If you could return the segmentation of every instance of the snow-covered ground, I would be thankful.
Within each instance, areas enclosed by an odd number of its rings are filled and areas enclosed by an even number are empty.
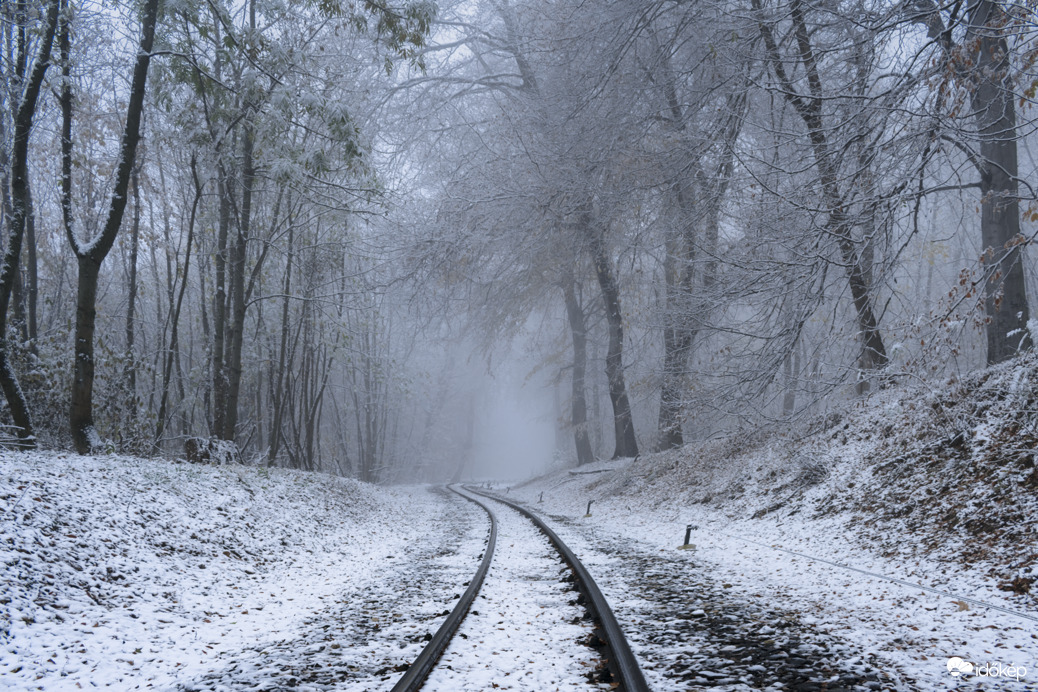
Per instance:
[[[423,688],[431,692],[480,692],[493,689],[511,690],[566,691],[592,690],[589,679],[600,663],[587,643],[592,631],[591,623],[584,619],[584,609],[575,604],[575,594],[564,580],[569,571],[547,540],[530,521],[506,506],[488,500],[498,518],[497,548],[479,595],[450,645],[445,651]],[[607,684],[598,687],[609,689]]]
[[[136,689],[272,689],[277,686],[301,689],[388,689],[452,604],[458,586],[475,569],[487,526],[480,510],[446,492],[419,488],[381,489],[318,474],[227,466],[201,466],[119,457],[81,457],[69,454],[4,452],[0,454],[0,553],[3,587],[0,603],[0,687],[13,690]]]
[[[661,563],[688,559],[690,575],[704,573],[726,585],[720,596],[781,609],[806,629],[829,634],[891,677],[885,684],[903,690],[943,690],[951,688],[1038,689],[1038,470],[1035,466],[1035,442],[1038,437],[1038,361],[1032,356],[939,389],[903,388],[879,393],[866,402],[808,426],[798,435],[745,435],[639,458],[561,471],[513,487],[508,494],[553,517],[563,538],[606,574],[599,584],[614,603],[631,598],[631,584],[620,579],[609,593],[611,565],[621,555],[659,554]],[[947,664],[955,656],[975,665],[974,675],[951,676]],[[677,551],[690,524],[695,551]],[[584,517],[588,500],[593,500],[592,517]]]
[[[888,389],[859,405],[790,433],[745,435],[631,460],[561,471],[509,488],[509,496],[541,511],[583,560],[610,601],[654,689],[921,690],[1038,688],[1038,467],[1038,355],[939,389]],[[488,530],[483,510],[440,488],[378,488],[321,474],[45,452],[0,452],[0,688],[16,690],[140,689],[193,690],[388,690],[453,607],[479,562]],[[470,622],[433,679],[433,689],[479,689],[485,684],[535,690],[578,688],[595,655],[570,645],[581,638],[579,622],[557,627],[559,585],[543,539],[515,516],[505,513],[498,557]],[[975,667],[972,674],[952,676],[948,662]],[[679,550],[689,524],[694,549]],[[552,653],[531,654],[533,644]]]
[[[846,528],[833,521],[733,519],[712,508],[680,505],[639,493],[609,497],[601,482],[608,476],[637,477],[638,470],[629,462],[591,482],[588,477],[559,475],[509,493],[545,513],[560,534],[590,568],[632,639],[646,625],[643,613],[624,607],[640,597],[631,586],[636,579],[612,578],[622,561],[659,554],[652,562],[671,576],[682,575],[693,591],[703,591],[702,578],[723,585],[712,605],[722,606],[733,600],[773,609],[775,618],[795,617],[804,630],[828,634],[843,643],[845,659],[868,659],[870,666],[889,675],[883,689],[944,690],[955,685],[945,665],[953,655],[977,663],[995,663],[1027,670],[1020,681],[997,680],[999,689],[1038,689],[1035,672],[1038,661],[1038,622],[991,609],[959,599],[977,599],[1034,617],[1036,611],[996,590],[980,576],[951,573],[921,559],[908,564],[869,553],[844,535]],[[807,556],[947,591],[951,596],[935,594],[816,560]],[[672,689],[651,661],[643,664],[656,689]],[[678,551],[688,523],[697,527],[691,534],[695,550]],[[687,638],[671,644],[673,652],[696,649]],[[992,680],[976,679],[969,686],[995,687]],[[591,517],[582,516],[588,499],[595,499]],[[759,615],[752,620],[758,629],[769,624]],[[704,603],[689,601],[688,611],[696,612]],[[655,653],[643,648],[638,655],[651,660]],[[544,503],[536,503],[543,490]]]

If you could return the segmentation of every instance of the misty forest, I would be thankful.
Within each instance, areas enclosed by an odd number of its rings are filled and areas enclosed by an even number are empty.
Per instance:
[[[0,279],[0,363],[8,444],[179,456],[190,438],[228,441],[249,461],[384,481],[421,474],[460,474],[496,401],[521,389],[550,455],[579,461],[627,457],[762,425],[789,426],[891,382],[952,377],[1008,359],[1030,346],[1028,301],[1036,280],[1026,250],[1037,230],[1034,8],[998,2],[632,2],[319,2],[152,0],[123,3],[3,2],[3,264]]]
[[[1038,658],[1038,324],[1029,307],[1038,280],[1038,5],[1024,0],[0,0],[0,678],[13,690],[136,689],[396,692],[761,690],[803,692],[1034,689]]]

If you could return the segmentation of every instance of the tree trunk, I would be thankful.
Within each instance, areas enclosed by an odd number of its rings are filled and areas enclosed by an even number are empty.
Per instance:
[[[14,285],[12,291],[12,325],[18,329],[22,342],[28,342],[30,350],[36,351],[35,339],[37,334],[35,315],[38,280],[36,249],[35,218],[34,204],[30,186],[27,181],[25,193],[26,199],[26,209],[23,241],[26,268],[26,272],[17,271],[14,276]]]
[[[591,406],[589,426],[593,451],[598,450],[594,455],[598,456],[606,443],[604,437],[604,418],[602,410],[601,377],[591,377],[590,400]],[[596,340],[592,340],[588,343],[590,362],[595,363],[599,362],[600,346]]]
[[[585,385],[587,358],[587,338],[584,312],[576,296],[574,276],[571,271],[565,271],[562,284],[573,346],[571,420],[577,456],[578,466],[591,463],[595,460],[588,433],[587,407],[585,391]]]
[[[128,286],[128,298],[125,330],[126,336],[125,362],[126,368],[126,387],[131,418],[135,418],[137,407],[135,403],[137,386],[134,358],[135,326],[135,310],[137,295],[137,265],[139,245],[140,213],[140,203],[138,170],[135,166],[131,174],[131,183],[134,200],[134,210],[131,228]]]
[[[75,360],[70,409],[70,427],[74,446],[79,454],[90,454],[95,450],[100,438],[96,431],[92,415],[92,399],[94,372],[94,334],[96,315],[96,296],[100,267],[113,245],[120,227],[125,209],[131,171],[134,167],[143,111],[146,83],[157,19],[158,0],[147,0],[143,8],[142,34],[130,89],[125,125],[120,148],[120,157],[106,222],[100,235],[87,245],[81,245],[70,231],[69,238],[78,259],[79,268],[75,338]]]
[[[28,340],[28,329],[26,315],[26,299],[23,273],[20,268],[14,272],[10,306],[10,326],[16,330],[20,341],[24,343]],[[28,235],[27,230],[30,223],[27,215],[25,226],[27,231],[23,234],[23,241]],[[22,259],[19,258],[19,265]]]
[[[212,421],[211,434],[221,438],[226,427],[227,393],[228,380],[225,363],[225,342],[227,330],[227,307],[226,274],[228,251],[228,240],[230,223],[232,186],[225,166],[220,164],[218,179],[219,209],[217,239],[217,250],[214,257],[215,269],[215,281],[213,303],[213,345],[211,354],[212,384]]]
[[[1014,98],[1015,91],[1009,63],[1009,51],[1003,25],[1008,19],[994,0],[977,0],[970,7],[967,43],[975,41],[978,46],[976,67],[970,72],[975,83],[971,94],[973,111],[977,121],[980,155],[981,223],[982,246],[986,248],[989,277],[984,293],[987,319],[987,361],[989,365],[1005,361],[1020,351],[1030,348],[1031,341],[1027,326],[1029,314],[1025,288],[1017,177],[1018,173],[1017,132]]]
[[[289,335],[289,307],[292,275],[294,258],[294,219],[290,215],[288,234],[288,250],[283,288],[282,320],[277,371],[272,374],[271,381],[276,383],[273,394],[273,417],[270,429],[269,452],[267,466],[274,465],[279,450],[284,409],[287,347]]]
[[[665,297],[663,340],[664,354],[660,391],[660,404],[657,428],[657,452],[679,447],[683,444],[682,418],[684,383],[684,374],[693,340],[693,330],[690,323],[695,317],[690,314],[694,275],[694,240],[690,237],[691,231],[673,234],[668,239],[664,263]],[[681,223],[692,225],[691,210],[686,198],[688,192],[681,183],[674,185],[678,203],[678,208],[682,215]]]
[[[662,377],[658,423],[658,438],[656,451],[663,451],[680,447],[684,443],[682,427],[683,395],[684,389],[681,378],[688,361],[688,354],[691,349],[692,340],[690,331],[686,330],[679,336],[672,327],[666,327],[664,337],[664,371]]]
[[[794,414],[796,407],[796,382],[800,374],[800,353],[799,348],[794,347],[793,353],[787,354],[784,363],[784,376],[783,380],[784,388],[782,410],[783,417],[788,418]]]
[[[242,199],[237,233],[230,266],[230,290],[231,324],[228,331],[227,350],[224,366],[227,379],[226,410],[224,416],[224,427],[221,433],[222,439],[234,441],[238,415],[238,405],[242,372],[242,348],[246,306],[245,289],[246,242],[250,232],[253,189],[255,178],[253,163],[254,132],[250,124],[246,124],[243,144]]]
[[[34,205],[31,190],[27,190],[28,212],[26,219],[26,278],[28,284],[26,288],[27,306],[27,337],[30,343],[30,349],[35,353],[37,348],[36,341],[38,337],[38,319],[37,315],[38,287],[39,283],[38,276],[37,241],[36,239]]]
[[[28,152],[29,140],[39,95],[50,60],[51,51],[59,17],[59,0],[53,0],[48,6],[46,22],[37,57],[15,113],[10,179],[12,212],[10,217],[7,246],[0,269],[0,385],[7,400],[21,448],[35,448],[36,442],[27,403],[10,362],[7,338],[7,317],[16,277],[19,273],[22,244],[31,204],[28,171]],[[24,54],[24,46],[20,53]]]
[[[695,243],[694,231],[691,177],[698,161],[685,160],[670,186],[679,216],[677,224],[685,228],[668,232],[664,263],[665,297],[663,340],[664,352],[657,431],[657,452],[683,445],[682,421],[684,382],[684,374],[693,339],[690,321],[695,318],[690,314],[694,275]],[[676,79],[669,53],[660,42],[658,35],[654,30],[650,35],[656,56],[659,75],[653,82],[660,85],[670,118],[670,125],[677,134],[686,131],[686,114],[678,97]]]
[[[593,263],[604,302],[609,334],[606,361],[606,371],[609,393],[614,415],[614,426],[615,444],[614,459],[638,456],[638,451],[631,408],[627,394],[623,369],[623,318],[621,309],[619,288],[611,259],[608,255],[600,232],[592,228],[590,214],[585,212],[581,221],[589,241]]]
[[[222,426],[217,427],[216,433],[224,440],[235,441],[242,371],[242,352],[246,306],[245,289],[246,244],[250,233],[253,190],[255,179],[253,156],[255,134],[253,125],[247,117],[254,107],[247,101],[243,107],[246,116],[243,129],[241,185],[242,189],[241,206],[238,212],[236,238],[231,254],[229,284],[230,325],[226,332],[223,368],[226,388]],[[249,0],[249,24],[251,31],[256,29],[255,0]],[[233,195],[233,187],[227,194]]]
[[[664,265],[666,290],[664,337],[664,356],[657,430],[657,452],[679,447],[684,443],[682,425],[685,373],[696,331],[691,322],[702,317],[693,313],[695,241],[693,227],[693,210],[689,198],[692,194],[685,183],[678,183],[674,187],[685,230],[669,241]]]
[[[101,264],[90,255],[78,255],[78,284],[76,317],[74,337],[75,353],[70,421],[73,440],[77,451],[81,454],[89,454],[95,451],[100,441],[94,426],[92,414],[92,396],[95,372],[94,357],[94,338],[96,318],[96,292]]]
[[[181,282],[171,320],[169,346],[163,368],[159,410],[157,418],[154,445],[158,446],[165,430],[170,384],[175,364],[179,357],[179,321],[189,276],[190,262],[197,211],[204,189],[198,177],[196,158],[192,156],[190,166],[195,187],[195,193],[188,221],[188,230],[185,246],[185,254]]]

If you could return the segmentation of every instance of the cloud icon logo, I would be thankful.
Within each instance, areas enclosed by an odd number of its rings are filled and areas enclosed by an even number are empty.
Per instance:
[[[957,677],[963,674],[971,673],[975,670],[973,664],[958,657],[950,657],[947,662],[947,669],[951,675]]]

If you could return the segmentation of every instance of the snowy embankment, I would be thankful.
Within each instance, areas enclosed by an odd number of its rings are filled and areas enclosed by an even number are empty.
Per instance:
[[[787,609],[804,624],[851,642],[862,654],[871,656],[907,690],[944,690],[969,679],[973,688],[1038,689],[1038,477],[1035,452],[1038,435],[1038,358],[1034,355],[939,389],[891,388],[808,427],[798,435],[759,432],[620,462],[606,462],[550,475],[513,488],[510,494],[570,524],[565,540],[592,552],[617,538],[665,552],[677,549],[690,523],[697,564],[704,564],[736,594]],[[954,656],[984,667],[980,675],[951,677],[946,664]],[[584,517],[588,500],[593,500],[592,517]]]
[[[293,686],[310,673],[297,671],[306,648],[341,657],[346,648],[368,660],[353,661],[340,675],[381,674],[418,650],[429,619],[445,607],[439,602],[413,604],[391,648],[353,646],[352,640],[367,641],[369,630],[393,624],[358,593],[362,589],[380,612],[400,589],[391,572],[414,560],[412,540],[444,512],[445,501],[425,492],[383,490],[319,474],[228,466],[202,466],[119,457],[81,457],[69,454],[0,452],[0,558],[3,562],[0,607],[0,675],[3,688],[56,690],[104,687],[116,689],[192,687],[191,680],[230,678],[267,682],[281,675]],[[308,618],[335,611],[339,631],[319,630],[320,638],[308,634]],[[326,661],[312,670],[330,670]]]

